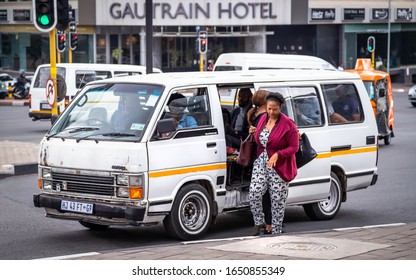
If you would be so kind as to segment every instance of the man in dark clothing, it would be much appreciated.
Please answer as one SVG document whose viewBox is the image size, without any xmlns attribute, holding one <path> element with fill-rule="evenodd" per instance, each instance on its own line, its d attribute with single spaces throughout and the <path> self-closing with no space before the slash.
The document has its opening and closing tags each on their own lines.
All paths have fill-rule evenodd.
<svg viewBox="0 0 416 280">
<path fill-rule="evenodd" d="M 243 140 L 248 136 L 248 132 L 249 126 L 247 118 L 247 114 L 248 110 L 252 107 L 252 93 L 250 88 L 241 88 L 238 94 L 238 104 L 239 106 L 233 109 L 230 114 L 230 124 L 233 129 L 241 138 Z"/>
</svg>

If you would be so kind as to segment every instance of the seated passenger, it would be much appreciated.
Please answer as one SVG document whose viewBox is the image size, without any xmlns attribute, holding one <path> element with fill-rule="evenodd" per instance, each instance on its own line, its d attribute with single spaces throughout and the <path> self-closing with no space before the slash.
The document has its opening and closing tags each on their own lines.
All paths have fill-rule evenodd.
<svg viewBox="0 0 416 280">
<path fill-rule="evenodd" d="M 172 98 L 173 94 L 170 99 L 168 105 L 170 113 L 170 115 L 175 121 L 177 125 L 177 129 L 186 128 L 198 127 L 198 124 L 194 117 L 189 115 L 184 111 L 187 107 L 187 101 L 186 97 L 184 97 L 176 96 Z"/>
<path fill-rule="evenodd" d="M 298 125 L 303 126 L 320 125 L 321 123 L 321 117 L 319 104 L 317 98 L 310 97 L 306 97 L 308 98 L 295 99 L 295 106 Z"/>
<path fill-rule="evenodd" d="M 142 130 L 147 117 L 146 112 L 142 109 L 139 96 L 136 94 L 127 94 L 120 97 L 118 107 L 118 108 L 113 115 L 112 120 L 116 132 L 128 132 Z"/>
<path fill-rule="evenodd" d="M 341 88 L 336 89 L 336 91 L 338 98 L 336 101 L 334 101 L 332 105 L 335 112 L 339 114 L 349 121 L 361 121 L 360 107 L 357 99 L 347 92 L 347 91 L 348 90 L 343 87 L 339 87 Z"/>
</svg>

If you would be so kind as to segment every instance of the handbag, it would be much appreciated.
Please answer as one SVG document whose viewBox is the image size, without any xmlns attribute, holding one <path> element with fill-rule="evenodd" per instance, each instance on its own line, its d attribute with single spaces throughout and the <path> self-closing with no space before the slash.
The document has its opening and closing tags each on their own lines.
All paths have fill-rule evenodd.
<svg viewBox="0 0 416 280">
<path fill-rule="evenodd" d="M 299 149 L 296 153 L 296 162 L 297 168 L 301 168 L 302 167 L 314 159 L 317 155 L 316 151 L 314 149 L 311 145 L 309 139 L 305 133 L 304 132 L 301 136 L 299 145 Z"/>
<path fill-rule="evenodd" d="M 243 166 L 249 166 L 253 164 L 256 157 L 256 145 L 253 134 L 249 134 L 246 139 L 242 142 L 241 141 L 240 147 L 239 154 L 237 158 L 237 163 Z"/>
</svg>

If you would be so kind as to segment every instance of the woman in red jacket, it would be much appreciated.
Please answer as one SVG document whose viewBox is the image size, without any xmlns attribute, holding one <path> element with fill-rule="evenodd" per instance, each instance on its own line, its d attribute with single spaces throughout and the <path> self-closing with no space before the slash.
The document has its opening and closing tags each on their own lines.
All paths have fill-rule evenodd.
<svg viewBox="0 0 416 280">
<path fill-rule="evenodd" d="M 249 196 L 251 210 L 253 215 L 254 223 L 253 235 L 259 235 L 264 222 L 264 215 L 262 205 L 262 195 L 269 189 L 272 207 L 272 234 L 280 234 L 282 231 L 282 226 L 288 193 L 289 182 L 293 180 L 297 174 L 296 160 L 295 155 L 299 147 L 299 136 L 297 128 L 293 120 L 281 113 L 281 108 L 285 101 L 283 97 L 280 93 L 271 92 L 267 96 L 267 114 L 263 115 L 258 124 L 255 134 L 255 138 L 257 145 L 257 158 L 254 162 Z"/>
</svg>

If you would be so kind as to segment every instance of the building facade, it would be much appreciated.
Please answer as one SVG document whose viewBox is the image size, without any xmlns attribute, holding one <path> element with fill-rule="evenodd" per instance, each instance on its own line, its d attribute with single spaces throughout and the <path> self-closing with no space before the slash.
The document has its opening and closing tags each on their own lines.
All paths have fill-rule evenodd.
<svg viewBox="0 0 416 280">
<path fill-rule="evenodd" d="M 353 68 L 357 58 L 372 56 L 367 50 L 367 37 L 374 36 L 376 40 L 375 56 L 378 68 L 385 68 L 389 59 L 391 68 L 396 68 L 416 64 L 416 1 L 386 0 L 373 1 L 307 0 L 153 0 L 153 40 L 152 47 L 153 66 L 168 71 L 198 70 L 200 56 L 197 51 L 197 39 L 199 30 L 206 30 L 208 34 L 208 51 L 204 58 L 206 62 L 213 61 L 223 52 L 251 52 L 284 53 L 314 55 L 322 58 L 337 66 Z M 146 65 L 146 0 L 92 0 L 86 1 L 68 0 L 75 13 L 78 35 L 78 47 L 72 53 L 72 62 L 121 63 Z M 49 62 L 49 33 L 41 33 L 33 26 L 32 1 L 0 0 L 0 68 L 8 69 L 34 71 L 39 64 Z M 68 62 L 68 52 L 64 52 L 59 54 L 62 62 Z"/>
</svg>

